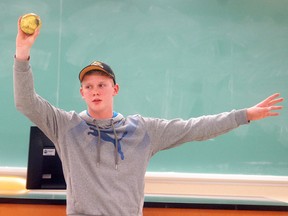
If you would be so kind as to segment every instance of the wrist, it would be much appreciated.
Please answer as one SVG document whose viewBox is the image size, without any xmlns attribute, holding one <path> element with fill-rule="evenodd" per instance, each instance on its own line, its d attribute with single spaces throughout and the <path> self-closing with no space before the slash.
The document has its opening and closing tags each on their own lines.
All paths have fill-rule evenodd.
<svg viewBox="0 0 288 216">
<path fill-rule="evenodd" d="M 16 48 L 15 58 L 19 60 L 29 60 L 30 56 L 30 48 Z"/>
<path fill-rule="evenodd" d="M 253 121 L 252 112 L 251 108 L 247 108 L 249 109 L 246 109 L 246 113 L 248 122 L 250 122 L 252 119 Z"/>
</svg>

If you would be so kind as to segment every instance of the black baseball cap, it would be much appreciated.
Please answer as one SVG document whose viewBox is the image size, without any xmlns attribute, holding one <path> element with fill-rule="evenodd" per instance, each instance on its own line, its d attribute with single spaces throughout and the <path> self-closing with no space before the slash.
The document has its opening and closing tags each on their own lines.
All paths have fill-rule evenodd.
<svg viewBox="0 0 288 216">
<path fill-rule="evenodd" d="M 112 69 L 106 64 L 102 62 L 98 61 L 93 61 L 92 63 L 82 69 L 79 74 L 79 78 L 80 82 L 82 82 L 85 75 L 87 73 L 91 71 L 101 71 L 105 73 L 113 79 L 114 84 L 116 84 L 115 75 Z"/>
</svg>

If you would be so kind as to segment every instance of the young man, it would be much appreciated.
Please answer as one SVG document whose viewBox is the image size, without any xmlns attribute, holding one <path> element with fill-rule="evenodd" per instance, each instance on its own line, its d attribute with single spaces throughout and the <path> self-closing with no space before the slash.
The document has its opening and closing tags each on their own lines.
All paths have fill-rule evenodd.
<svg viewBox="0 0 288 216">
<path fill-rule="evenodd" d="M 144 179 L 147 166 L 151 157 L 160 150 L 172 148 L 186 142 L 209 139 L 229 131 L 250 121 L 278 115 L 278 113 L 270 111 L 282 109 L 282 106 L 274 106 L 284 99 L 278 98 L 279 94 L 274 94 L 254 107 L 224 113 L 185 120 L 177 119 L 171 120 L 148 118 L 137 115 L 124 117 L 119 113 L 113 112 L 113 99 L 119 90 L 115 75 L 109 66 L 100 62 L 94 62 L 81 70 L 79 77 L 81 84 L 80 92 L 87 105 L 87 110 L 78 114 L 74 112 L 67 112 L 57 108 L 36 94 L 33 84 L 32 70 L 29 64 L 30 50 L 39 33 L 39 29 L 32 35 L 26 35 L 20 29 L 18 21 L 18 32 L 16 40 L 16 52 L 14 64 L 14 80 L 15 102 L 17 109 L 25 115 L 41 129 L 53 142 L 61 159 L 65 178 L 67 185 L 67 215 L 79 215 L 141 216 L 144 200 Z"/>
</svg>

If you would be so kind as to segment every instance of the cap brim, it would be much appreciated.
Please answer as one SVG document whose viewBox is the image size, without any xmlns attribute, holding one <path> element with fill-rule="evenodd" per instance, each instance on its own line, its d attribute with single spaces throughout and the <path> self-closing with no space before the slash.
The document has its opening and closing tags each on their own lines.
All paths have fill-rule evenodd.
<svg viewBox="0 0 288 216">
<path fill-rule="evenodd" d="M 107 75 L 114 79 L 114 77 L 109 73 L 101 67 L 100 67 L 96 65 L 88 65 L 88 66 L 82 69 L 79 74 L 79 80 L 82 82 L 83 79 L 86 73 L 87 73 L 94 70 L 99 71 L 105 72 Z"/>
</svg>

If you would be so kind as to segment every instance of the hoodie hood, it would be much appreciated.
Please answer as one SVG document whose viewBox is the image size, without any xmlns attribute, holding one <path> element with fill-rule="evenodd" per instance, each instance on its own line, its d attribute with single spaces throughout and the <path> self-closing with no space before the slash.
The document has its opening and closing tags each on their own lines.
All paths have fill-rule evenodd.
<svg viewBox="0 0 288 216">
<path fill-rule="evenodd" d="M 111 129 L 113 124 L 116 128 L 116 124 L 117 126 L 122 120 L 123 122 L 124 118 L 122 114 L 114 112 L 114 116 L 112 118 L 104 119 L 95 119 L 89 115 L 87 110 L 84 110 L 79 114 L 82 119 L 86 122 L 90 124 L 97 124 L 97 126 L 101 129 Z"/>
<path fill-rule="evenodd" d="M 114 113 L 113 117 L 108 119 L 95 119 L 88 114 L 87 110 L 83 111 L 79 114 L 82 119 L 90 126 L 90 129 L 94 132 L 88 133 L 98 138 L 97 153 L 97 166 L 100 166 L 101 160 L 101 150 L 102 140 L 106 139 L 103 137 L 107 137 L 107 131 L 112 131 L 114 135 L 114 140 L 112 137 L 112 141 L 109 139 L 110 142 L 113 142 L 115 148 L 114 153 L 115 151 L 115 169 L 118 169 L 119 157 L 119 153 L 120 155 L 122 160 L 124 159 L 124 155 L 122 151 L 121 150 L 121 146 L 119 146 L 119 139 L 116 131 L 119 126 L 123 124 L 121 123 L 125 120 L 122 114 L 118 113 Z"/>
</svg>

